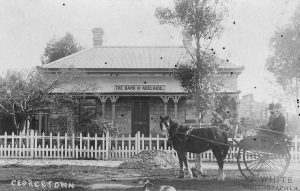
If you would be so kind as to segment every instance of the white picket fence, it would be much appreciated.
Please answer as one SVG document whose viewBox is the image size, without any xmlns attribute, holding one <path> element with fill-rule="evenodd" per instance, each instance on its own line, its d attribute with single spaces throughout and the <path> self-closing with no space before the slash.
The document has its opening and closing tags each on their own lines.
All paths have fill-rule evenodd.
<svg viewBox="0 0 300 191">
<path fill-rule="evenodd" d="M 0 136 L 0 158 L 37 159 L 87 159 L 110 160 L 123 160 L 131 157 L 143 150 L 154 149 L 163 150 L 176 155 L 176 151 L 167 146 L 167 138 L 158 136 L 154 137 L 151 136 L 145 137 L 138 132 L 135 137 L 127 136 L 122 135 L 122 136 L 113 138 L 108 135 L 100 136 L 95 135 L 94 137 L 89 136 L 83 137 L 81 133 L 77 138 L 75 135 L 69 136 L 66 134 L 63 136 L 58 135 L 54 137 L 51 132 L 50 136 L 40 135 L 36 133 L 32 132 L 28 135 L 9 135 L 5 134 Z M 300 149 L 298 148 L 300 140 L 295 136 L 291 152 L 292 162 L 300 162 Z M 231 147 L 225 162 L 235 162 L 238 148 L 234 147 Z M 201 154 L 203 161 L 215 161 L 212 151 L 208 151 Z M 187 158 L 191 160 L 195 159 L 195 154 L 189 153 Z"/>
</svg>

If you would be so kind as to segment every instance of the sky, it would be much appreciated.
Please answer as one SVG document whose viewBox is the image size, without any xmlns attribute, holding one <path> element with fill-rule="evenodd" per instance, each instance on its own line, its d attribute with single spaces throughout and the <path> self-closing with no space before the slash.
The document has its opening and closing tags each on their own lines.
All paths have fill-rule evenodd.
<svg viewBox="0 0 300 191">
<path fill-rule="evenodd" d="M 173 0 L 55 0 L 0 0 L 0 75 L 4 75 L 6 70 L 26 70 L 40 64 L 40 59 L 48 41 L 55 37 L 62 37 L 66 32 L 70 32 L 78 42 L 86 48 L 92 48 L 92 29 L 96 27 L 104 28 L 104 45 L 109 46 L 178 46 L 182 45 L 180 30 L 168 25 L 160 25 L 154 15 L 156 7 L 171 7 Z M 228 15 L 223 22 L 224 31 L 220 37 L 215 39 L 212 45 L 219 57 L 230 60 L 233 64 L 245 66 L 245 70 L 239 77 L 238 86 L 242 95 L 253 93 L 255 100 L 268 102 L 277 101 L 277 95 L 281 94 L 280 88 L 272 82 L 272 76 L 265 69 L 266 58 L 270 55 L 269 41 L 278 27 L 282 27 L 288 23 L 299 1 L 295 0 L 229 0 L 228 9 Z"/>
</svg>

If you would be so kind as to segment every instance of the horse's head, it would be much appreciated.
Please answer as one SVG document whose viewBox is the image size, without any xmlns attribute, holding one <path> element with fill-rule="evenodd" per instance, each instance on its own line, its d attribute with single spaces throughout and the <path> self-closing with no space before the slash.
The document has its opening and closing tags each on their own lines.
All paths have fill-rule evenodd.
<svg viewBox="0 0 300 191">
<path fill-rule="evenodd" d="M 165 117 L 160 116 L 160 127 L 163 134 L 164 135 L 170 131 L 170 122 L 171 118 L 170 120 L 169 116 L 165 116 Z"/>
</svg>

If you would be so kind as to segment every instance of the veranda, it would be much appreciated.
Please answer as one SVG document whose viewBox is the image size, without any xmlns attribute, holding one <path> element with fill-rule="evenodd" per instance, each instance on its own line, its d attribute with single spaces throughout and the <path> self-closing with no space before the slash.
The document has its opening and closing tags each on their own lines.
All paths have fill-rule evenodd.
<svg viewBox="0 0 300 191">
<path fill-rule="evenodd" d="M 96 133 L 93 137 L 88 134 L 85 138 L 80 133 L 78 137 L 74 135 L 68 136 L 67 134 L 63 135 L 57 134 L 55 137 L 51 132 L 49 136 L 39 135 L 36 132 L 32 131 L 27 135 L 15 135 L 13 134 L 9 135 L 5 134 L 0 136 L 0 158 L 10 159 L 84 159 L 107 160 L 125 160 L 144 150 L 154 149 L 163 150 L 172 154 L 176 155 L 176 151 L 169 147 L 167 147 L 167 138 L 158 135 L 154 137 L 150 136 L 146 137 L 138 132 L 134 137 L 121 135 L 117 137 L 111 137 L 107 134 L 99 137 Z M 300 162 L 300 153 L 299 144 L 300 140 L 297 135 L 294 136 L 291 152 L 291 162 Z M 238 149 L 239 148 L 231 147 L 227 156 L 226 162 L 235 162 Z M 212 151 L 208 151 L 201 154 L 203 161 L 215 161 Z M 191 160 L 195 159 L 195 154 L 188 153 L 188 159 Z M 232 142 L 231 137 L 228 142 Z"/>
</svg>

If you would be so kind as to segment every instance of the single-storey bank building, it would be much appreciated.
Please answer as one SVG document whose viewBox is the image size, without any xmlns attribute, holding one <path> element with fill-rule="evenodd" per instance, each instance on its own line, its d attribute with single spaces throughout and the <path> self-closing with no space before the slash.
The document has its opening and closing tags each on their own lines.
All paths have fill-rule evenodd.
<svg viewBox="0 0 300 191">
<path fill-rule="evenodd" d="M 83 72 L 79 76 L 75 78 L 68 88 L 83 87 L 89 87 L 84 93 L 86 106 L 91 113 L 100 118 L 115 120 L 121 128 L 122 133 L 134 136 L 139 131 L 146 136 L 160 134 L 159 123 L 160 115 L 168 115 L 173 119 L 182 123 L 195 123 L 196 116 L 193 107 L 186 98 L 186 94 L 178 81 L 174 77 L 174 69 L 177 65 L 180 59 L 188 54 L 185 45 L 176 47 L 153 47 L 147 46 L 143 47 L 111 46 L 105 46 L 102 44 L 104 31 L 100 28 L 93 29 L 93 35 L 94 48 L 86 49 L 48 64 L 43 67 L 46 72 L 54 73 L 65 68 L 75 68 Z M 244 67 L 235 65 L 224 60 L 219 59 L 219 70 L 227 77 L 224 81 L 224 86 L 220 89 L 225 92 L 238 102 L 240 92 L 237 88 L 238 75 L 243 71 Z M 46 127 L 51 119 L 51 114 L 43 120 L 42 129 L 46 128 L 51 130 L 51 127 Z M 58 93 L 64 93 L 64 89 L 59 89 Z"/>
</svg>

